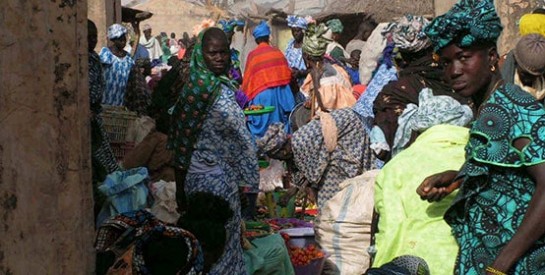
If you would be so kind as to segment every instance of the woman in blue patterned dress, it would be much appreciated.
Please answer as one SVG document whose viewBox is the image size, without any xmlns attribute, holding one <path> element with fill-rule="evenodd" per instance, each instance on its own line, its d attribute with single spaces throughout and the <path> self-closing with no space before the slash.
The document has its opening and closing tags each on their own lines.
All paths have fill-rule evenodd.
<svg viewBox="0 0 545 275">
<path fill-rule="evenodd" d="M 105 84 L 105 89 L 102 103 L 107 105 L 120 106 L 124 106 L 124 98 L 126 87 L 131 69 L 134 64 L 134 61 L 128 52 L 124 50 L 126 43 L 126 37 L 127 29 L 119 24 L 114 24 L 108 28 L 108 39 L 112 42 L 111 46 L 102 48 L 102 49 L 99 55 L 103 69 Z"/>
<path fill-rule="evenodd" d="M 303 42 L 304 34 L 307 29 L 307 19 L 294 15 L 289 15 L 287 18 L 288 26 L 290 27 L 293 38 L 288 42 L 286 49 L 284 54 L 292 71 L 292 76 L 299 86 L 302 85 L 308 73 L 306 65 L 303 56 L 302 46 Z"/>
<path fill-rule="evenodd" d="M 176 181 L 178 206 L 183 210 L 185 201 L 185 193 L 206 192 L 222 197 L 228 202 L 234 213 L 232 218 L 226 224 L 227 237 L 223 255 L 212 267 L 209 274 L 245 274 L 244 261 L 240 239 L 241 227 L 241 216 L 238 189 L 239 185 L 247 185 L 256 192 L 259 180 L 256 149 L 250 133 L 245 124 L 245 116 L 235 100 L 235 89 L 230 79 L 226 77 L 230 62 L 230 53 L 228 41 L 223 31 L 217 28 L 209 28 L 201 32 L 196 43 L 191 57 L 189 82 L 185 85 L 173 110 L 173 121 L 169 138 L 169 147 L 174 150 L 177 169 Z"/>
<path fill-rule="evenodd" d="M 545 109 L 532 96 L 513 84 L 504 84 L 497 68 L 498 56 L 495 43 L 503 28 L 494 9 L 493 1 L 460 0 L 448 13 L 435 19 L 426 30 L 440 56 L 445 68 L 445 76 L 456 93 L 465 96 L 471 96 L 478 107 L 477 117 L 471 126 L 469 142 L 466 146 L 466 161 L 460 171 L 447 171 L 429 177 L 416 189 L 421 198 L 430 201 L 439 201 L 455 189 L 461 189 L 444 217 L 451 227 L 459 245 L 459 251 L 455 269 L 455 274 L 545 274 L 545 268 L 545 187 Z"/>
</svg>

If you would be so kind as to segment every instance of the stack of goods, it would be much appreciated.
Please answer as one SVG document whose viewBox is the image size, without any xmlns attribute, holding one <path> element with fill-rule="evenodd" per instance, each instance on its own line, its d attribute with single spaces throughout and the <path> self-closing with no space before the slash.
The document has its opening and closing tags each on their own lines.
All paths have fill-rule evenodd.
<svg viewBox="0 0 545 275">
<path fill-rule="evenodd" d="M 270 235 L 272 232 L 271 228 L 267 223 L 256 221 L 245 221 L 245 231 L 243 232 L 244 236 L 245 237 L 249 240 L 251 240 L 255 238 L 258 238 Z"/>
</svg>

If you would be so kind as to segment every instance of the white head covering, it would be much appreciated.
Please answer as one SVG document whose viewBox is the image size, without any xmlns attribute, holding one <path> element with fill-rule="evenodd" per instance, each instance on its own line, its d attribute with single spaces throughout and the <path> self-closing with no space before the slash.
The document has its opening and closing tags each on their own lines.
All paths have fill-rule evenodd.
<svg viewBox="0 0 545 275">
<path fill-rule="evenodd" d="M 121 37 L 127 33 L 127 29 L 123 26 L 117 23 L 112 25 L 108 28 L 107 35 L 108 39 L 112 40 L 113 39 L 119 38 Z"/>
</svg>

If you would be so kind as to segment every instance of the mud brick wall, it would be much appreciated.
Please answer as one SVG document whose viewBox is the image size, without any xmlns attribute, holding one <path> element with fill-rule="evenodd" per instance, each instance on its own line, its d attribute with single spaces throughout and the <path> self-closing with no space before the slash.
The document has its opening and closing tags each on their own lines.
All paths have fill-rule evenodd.
<svg viewBox="0 0 545 275">
<path fill-rule="evenodd" d="M 69 0 L 3 0 L 0 12 L 0 25 L 2 29 L 0 37 L 0 256 L 0 274 L 92 274 L 94 269 L 93 246 L 92 194 L 90 170 L 89 115 L 89 106 L 87 70 L 87 1 Z"/>
</svg>

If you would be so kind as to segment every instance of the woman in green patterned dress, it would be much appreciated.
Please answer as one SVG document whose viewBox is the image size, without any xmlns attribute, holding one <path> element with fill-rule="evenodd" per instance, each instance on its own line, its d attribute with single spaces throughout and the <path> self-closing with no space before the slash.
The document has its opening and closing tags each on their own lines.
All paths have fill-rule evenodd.
<svg viewBox="0 0 545 275">
<path fill-rule="evenodd" d="M 445 75 L 455 92 L 463 96 L 471 96 L 478 109 L 475 120 L 471 125 L 469 142 L 466 146 L 466 162 L 459 171 L 447 171 L 429 177 L 418 187 L 417 192 L 423 200 L 438 201 L 457 188 L 461 190 L 444 216 L 460 246 L 455 268 L 455 274 L 545 274 L 545 141 L 545 109 L 530 95 L 517 86 L 503 82 L 497 68 L 498 57 L 496 42 L 502 27 L 491 0 L 461 0 L 445 15 L 437 17 L 425 31 L 432 40 L 445 68 Z"/>
</svg>

